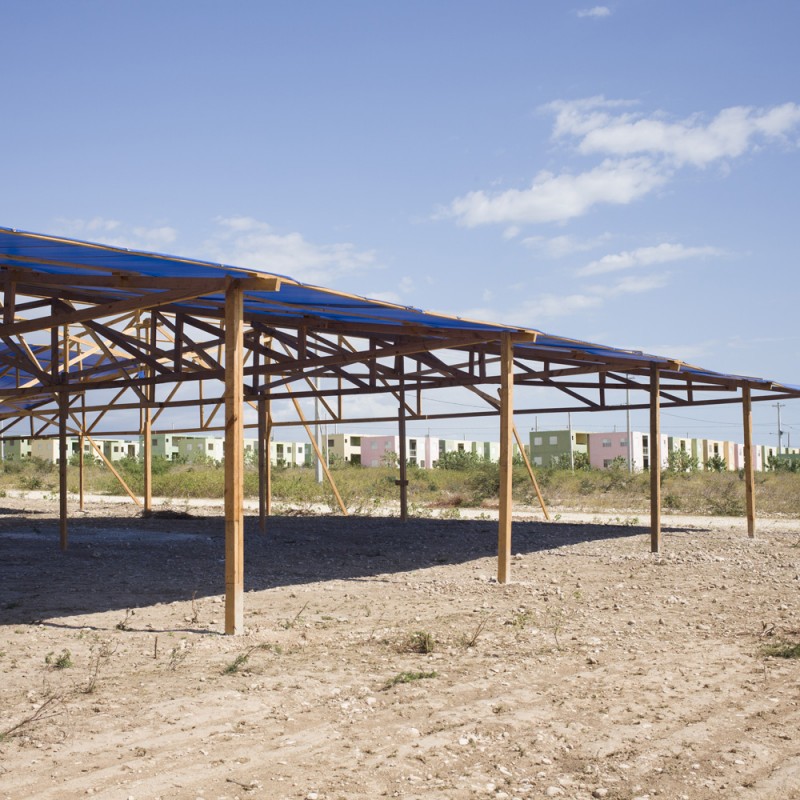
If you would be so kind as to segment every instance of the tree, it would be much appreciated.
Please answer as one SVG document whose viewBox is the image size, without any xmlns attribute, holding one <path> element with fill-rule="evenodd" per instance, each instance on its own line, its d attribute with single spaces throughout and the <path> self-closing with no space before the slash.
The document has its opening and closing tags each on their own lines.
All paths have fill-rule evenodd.
<svg viewBox="0 0 800 800">
<path fill-rule="evenodd" d="M 718 454 L 713 454 L 706 462 L 706 469 L 710 471 L 721 473 L 727 470 L 727 463 L 724 457 Z"/>
<path fill-rule="evenodd" d="M 698 458 L 687 451 L 683 450 L 674 450 L 668 453 L 668 460 L 667 471 L 673 473 L 684 473 L 697 471 L 699 468 L 699 462 Z"/>
</svg>

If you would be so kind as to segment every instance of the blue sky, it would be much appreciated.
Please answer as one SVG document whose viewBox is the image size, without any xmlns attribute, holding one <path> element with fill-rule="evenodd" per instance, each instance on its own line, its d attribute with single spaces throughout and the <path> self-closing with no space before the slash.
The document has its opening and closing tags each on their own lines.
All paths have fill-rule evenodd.
<svg viewBox="0 0 800 800">
<path fill-rule="evenodd" d="M 167 2 L 0 2 L 3 36 L 3 179 L 0 183 L 0 224 L 261 268 L 342 290 L 449 313 L 523 325 L 569 336 L 668 355 L 718 370 L 800 383 L 797 242 L 800 112 L 800 60 L 796 57 L 800 6 L 795 0 L 617 0 L 600 5 L 552 1 L 302 2 L 174 0 Z M 668 432 L 741 439 L 738 410 L 705 408 L 664 415 Z M 755 410 L 756 440 L 774 443 L 776 410 L 765 402 Z M 591 430 L 624 425 L 624 416 L 580 415 L 573 425 Z M 800 445 L 800 405 L 783 408 L 783 426 Z M 491 422 L 474 426 L 476 436 L 491 438 Z M 552 418 L 538 423 L 562 428 L 567 420 Z M 471 432 L 459 423 L 443 433 Z"/>
</svg>

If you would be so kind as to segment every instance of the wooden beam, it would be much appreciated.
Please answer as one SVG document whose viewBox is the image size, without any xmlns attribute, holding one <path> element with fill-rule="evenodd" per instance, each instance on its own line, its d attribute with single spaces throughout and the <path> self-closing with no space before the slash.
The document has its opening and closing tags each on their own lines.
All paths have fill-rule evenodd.
<svg viewBox="0 0 800 800">
<path fill-rule="evenodd" d="M 141 502 L 107 457 L 100 446 L 91 437 L 87 435 L 86 437 L 93 448 L 105 465 L 112 473 L 131 499 L 141 508 Z"/>
<path fill-rule="evenodd" d="M 538 483 L 521 439 L 515 424 L 513 424 L 513 433 L 520 451 L 523 460 L 535 491 L 545 518 L 549 522 L 550 516 L 543 499 Z"/>
<path fill-rule="evenodd" d="M 755 481 L 752 439 L 752 413 L 751 390 L 749 385 L 743 384 L 742 389 L 744 442 L 744 473 L 746 493 L 746 511 L 748 536 L 754 539 L 756 526 L 755 505 L 755 491 L 754 487 Z"/>
<path fill-rule="evenodd" d="M 0 335 L 7 336 L 18 335 L 54 326 L 87 322 L 129 311 L 142 310 L 193 299 L 200 293 L 196 290 L 169 290 L 160 292 L 152 292 L 139 296 L 101 304 L 78 310 L 73 310 L 50 318 L 46 317 L 0 325 Z"/>
<path fill-rule="evenodd" d="M 660 374 L 658 365 L 652 365 L 650 381 L 650 423 L 649 446 L 650 494 L 651 544 L 651 552 L 659 553 L 661 549 L 661 449 L 660 418 Z"/>
<path fill-rule="evenodd" d="M 320 449 L 313 432 L 307 423 L 306 418 L 296 397 L 292 396 L 292 400 L 298 415 L 316 455 L 317 458 L 329 483 L 339 506 L 344 516 L 348 516 L 347 509 L 343 501 L 330 471 L 327 465 L 323 454 Z M 291 392 L 290 386 L 286 388 Z"/>
<path fill-rule="evenodd" d="M 244 633 L 243 602 L 244 549 L 243 534 L 244 521 L 243 502 L 243 448 L 244 442 L 243 419 L 243 367 L 244 363 L 243 342 L 243 289 L 237 281 L 231 281 L 225 293 L 225 438 L 224 445 L 225 465 L 225 584 L 226 588 L 225 633 L 229 635 Z"/>
<path fill-rule="evenodd" d="M 510 581 L 511 542 L 512 526 L 512 433 L 513 411 L 513 341 L 511 336 L 507 334 L 502 337 L 500 407 L 500 459 L 499 468 L 500 476 L 499 499 L 498 552 L 498 569 L 497 578 L 499 583 L 504 584 Z"/>
</svg>

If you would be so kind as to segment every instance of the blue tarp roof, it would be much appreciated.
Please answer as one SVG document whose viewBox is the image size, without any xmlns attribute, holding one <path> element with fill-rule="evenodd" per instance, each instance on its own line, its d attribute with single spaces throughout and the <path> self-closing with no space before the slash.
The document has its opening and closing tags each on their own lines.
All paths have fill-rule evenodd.
<svg viewBox="0 0 800 800">
<path fill-rule="evenodd" d="M 265 323 L 313 318 L 343 323 L 385 326 L 389 332 L 425 328 L 433 335 L 440 331 L 443 337 L 455 332 L 521 332 L 535 335 L 535 341 L 516 344 L 515 351 L 520 357 L 566 359 L 574 357 L 602 362 L 620 362 L 636 368 L 655 363 L 664 365 L 672 371 L 698 378 L 720 379 L 800 393 L 800 386 L 776 384 L 770 380 L 723 374 L 689 365 L 674 359 L 547 334 L 536 329 L 469 320 L 375 300 L 301 283 L 287 276 L 251 269 L 162 254 L 145 252 L 0 227 L 0 267 L 71 277 L 91 287 L 91 277 L 122 275 L 157 278 L 198 278 L 215 279 L 271 276 L 281 279 L 278 292 L 248 291 L 245 297 L 245 312 L 263 318 Z M 120 289 L 99 287 L 91 291 L 100 303 L 124 297 Z M 202 303 L 190 300 L 175 305 L 190 312 L 202 309 Z M 199 298 L 204 301 L 222 302 L 223 296 L 219 292 Z"/>
</svg>

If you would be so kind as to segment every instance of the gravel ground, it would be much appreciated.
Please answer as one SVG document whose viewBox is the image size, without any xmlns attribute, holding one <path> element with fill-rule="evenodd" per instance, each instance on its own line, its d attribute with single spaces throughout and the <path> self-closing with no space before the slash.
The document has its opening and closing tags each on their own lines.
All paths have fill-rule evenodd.
<svg viewBox="0 0 800 800">
<path fill-rule="evenodd" d="M 413 519 L 403 525 L 396 517 L 275 516 L 263 535 L 251 516 L 246 520 L 245 636 L 225 637 L 223 631 L 224 544 L 219 505 L 200 504 L 141 520 L 134 506 L 94 501 L 83 515 L 71 507 L 69 550 L 59 552 L 56 503 L 29 496 L 3 499 L 0 520 L 0 745 L 0 798 L 162 800 L 413 798 L 800 798 L 800 660 L 764 655 L 770 645 L 799 642 L 800 530 L 795 520 L 761 519 L 756 539 L 748 539 L 742 519 L 664 517 L 664 553 L 651 555 L 648 530 L 633 515 L 575 515 L 562 510 L 558 522 L 546 523 L 530 508 L 515 522 L 511 585 L 495 583 L 497 525 L 486 510 L 462 513 L 462 519 Z"/>
</svg>

